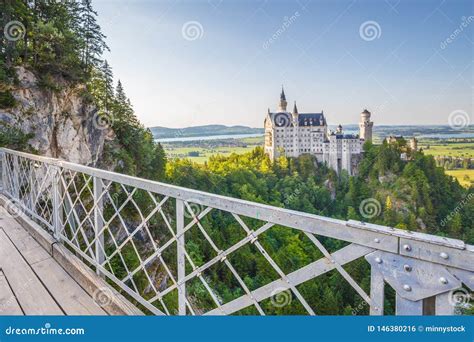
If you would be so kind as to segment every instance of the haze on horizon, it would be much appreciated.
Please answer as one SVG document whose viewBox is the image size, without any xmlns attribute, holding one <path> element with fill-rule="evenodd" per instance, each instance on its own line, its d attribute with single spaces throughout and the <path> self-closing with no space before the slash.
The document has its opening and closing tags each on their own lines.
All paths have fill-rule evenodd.
<svg viewBox="0 0 474 342">
<path fill-rule="evenodd" d="M 368 108 L 376 125 L 392 125 L 448 124 L 449 113 L 459 110 L 466 112 L 472 120 L 474 104 L 473 82 L 474 38 L 474 11 L 470 0 L 366 1 L 348 0 L 326 1 L 251 1 L 203 0 L 199 1 L 95 0 L 94 5 L 99 14 L 99 20 L 111 50 L 106 56 L 113 69 L 116 80 L 120 78 L 140 120 L 147 126 L 184 127 L 211 124 L 238 125 L 261 127 L 268 108 L 275 111 L 283 83 L 290 109 L 296 99 L 299 112 L 324 112 L 330 125 L 356 123 L 362 110 Z"/>
</svg>

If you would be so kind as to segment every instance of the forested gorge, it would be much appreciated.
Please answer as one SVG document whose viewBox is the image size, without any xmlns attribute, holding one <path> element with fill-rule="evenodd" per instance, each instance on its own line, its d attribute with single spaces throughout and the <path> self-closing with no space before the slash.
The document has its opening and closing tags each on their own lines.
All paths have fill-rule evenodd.
<svg viewBox="0 0 474 342">
<path fill-rule="evenodd" d="M 15 107 L 15 99 L 8 89 L 17 82 L 15 68 L 22 66 L 34 72 L 41 81 L 41 86 L 52 92 L 57 91 L 57 80 L 62 79 L 71 84 L 86 84 L 84 95 L 97 107 L 100 118 L 108 122 L 114 133 L 114 138 L 106 143 L 99 166 L 119 172 L 252 201 L 335 218 L 359 220 L 410 230 L 458 238 L 474 244 L 474 200 L 464 201 L 473 189 L 465 190 L 422 152 L 411 152 L 407 161 L 401 160 L 400 155 L 406 148 L 406 142 L 402 141 L 392 144 L 373 145 L 367 142 L 364 147 L 365 153 L 357 176 L 338 175 L 308 155 L 296 159 L 281 157 L 272 163 L 260 147 L 247 154 L 233 154 L 228 157 L 214 156 L 203 166 L 185 159 L 167 160 L 162 147 L 153 141 L 152 133 L 139 122 L 120 82 L 114 85 L 111 67 L 101 56 L 108 48 L 90 0 L 78 1 L 0 0 L 2 27 L 15 20 L 24 25 L 24 36 L 15 42 L 2 36 L 0 50 L 0 108 Z M 335 271 L 303 284 L 298 288 L 317 314 L 367 314 L 368 308 L 347 282 Z M 323 256 L 303 234 L 277 225 L 259 239 L 285 273 L 297 269 Z M 229 259 L 242 276 L 247 287 L 252 290 L 278 278 L 253 247 L 247 245 Z M 219 246 L 224 249 L 242 238 L 242 229 L 234 219 L 223 213 L 213 211 L 202 220 L 202 224 Z M 226 302 L 244 293 L 226 268 L 220 268 L 206 275 L 222 301 Z M 186 248 L 197 265 L 202 265 L 214 253 L 196 230 L 186 236 Z M 5 123 L 0 123 L 0 145 L 28 151 L 29 135 Z M 205 311 L 214 307 L 201 282 L 192 282 L 187 286 L 193 305 Z M 346 268 L 367 293 L 370 279 L 368 264 L 362 259 L 349 264 Z M 300 314 L 306 312 L 295 298 L 290 306 L 276 307 L 268 300 L 262 304 L 267 313 Z M 361 203 L 371 198 L 377 205 L 375 214 L 368 217 L 361 212 Z M 327 239 L 321 239 L 328 249 L 333 251 L 344 246 L 343 242 Z M 387 311 L 391 313 L 393 302 L 388 295 Z M 138 197 L 136 202 L 150 205 L 150 201 Z M 258 227 L 258 220 L 249 220 L 249 225 Z M 175 297 L 167 304 L 176 309 Z M 155 230 L 164 229 L 163 224 L 156 223 Z M 135 255 L 125 255 L 134 263 Z M 240 313 L 256 313 L 252 308 Z"/>
<path fill-rule="evenodd" d="M 111 67 L 103 57 L 103 53 L 109 49 L 97 20 L 97 12 L 93 9 L 91 0 L 77 1 L 19 0 L 1 0 L 1 12 L 2 35 L 0 41 L 0 108 L 10 108 L 16 106 L 15 99 L 10 91 L 18 82 L 16 68 L 21 66 L 33 72 L 38 78 L 40 87 L 49 92 L 57 92 L 62 87 L 72 87 L 77 84 L 86 85 L 82 96 L 94 106 L 96 125 L 99 129 L 111 127 L 114 133 L 114 139 L 105 145 L 99 167 L 113 168 L 117 171 L 156 180 L 163 177 L 164 171 L 165 155 L 161 145 L 154 143 L 151 132 L 139 123 L 129 100 L 120 81 L 114 87 Z M 2 121 L 0 125 L 0 143 L 14 148 L 27 149 L 29 135 Z"/>
</svg>

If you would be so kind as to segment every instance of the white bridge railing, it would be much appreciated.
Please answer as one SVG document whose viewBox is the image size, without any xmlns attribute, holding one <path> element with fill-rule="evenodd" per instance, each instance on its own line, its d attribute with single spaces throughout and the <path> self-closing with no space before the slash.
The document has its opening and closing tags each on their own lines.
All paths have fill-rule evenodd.
<svg viewBox="0 0 474 342">
<path fill-rule="evenodd" d="M 457 304 L 469 299 L 474 288 L 474 247 L 458 240 L 406 231 L 354 221 L 343 221 L 202 192 L 6 149 L 0 149 L 2 156 L 2 178 L 3 192 L 14 205 L 40 224 L 92 268 L 143 309 L 154 314 L 204 314 L 211 315 L 284 313 L 282 299 L 297 305 L 301 312 L 318 315 L 318 308 L 308 297 L 304 285 L 331 272 L 338 272 L 360 298 L 362 309 L 359 314 L 383 315 L 387 284 L 395 291 L 396 315 L 454 314 Z M 271 242 L 290 233 L 304 245 L 309 259 L 305 264 L 293 263 L 278 264 L 273 256 L 279 251 Z M 363 284 L 346 270 L 348 264 L 365 258 L 370 272 L 370 283 Z M 261 273 L 272 279 L 264 284 L 254 281 Z M 251 255 L 253 262 L 247 266 L 245 257 Z M 371 308 L 364 312 L 363 305 Z"/>
</svg>

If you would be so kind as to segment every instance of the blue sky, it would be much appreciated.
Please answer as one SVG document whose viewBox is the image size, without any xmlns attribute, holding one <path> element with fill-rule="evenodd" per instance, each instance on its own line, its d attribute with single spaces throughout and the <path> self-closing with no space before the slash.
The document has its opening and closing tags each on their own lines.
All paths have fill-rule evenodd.
<svg viewBox="0 0 474 342">
<path fill-rule="evenodd" d="M 140 120 L 147 126 L 182 127 L 213 123 L 261 127 L 267 108 L 275 111 L 282 83 L 291 106 L 296 99 L 300 112 L 324 111 L 330 124 L 356 123 L 363 108 L 371 110 L 376 124 L 447 124 L 450 112 L 461 110 L 469 114 L 472 124 L 473 108 L 474 11 L 472 0 L 400 0 L 264 1 L 196 0 L 192 1 L 110 0 L 95 0 L 94 4 L 111 50 L 106 56 L 113 68 L 116 79 L 120 78 Z"/>
</svg>

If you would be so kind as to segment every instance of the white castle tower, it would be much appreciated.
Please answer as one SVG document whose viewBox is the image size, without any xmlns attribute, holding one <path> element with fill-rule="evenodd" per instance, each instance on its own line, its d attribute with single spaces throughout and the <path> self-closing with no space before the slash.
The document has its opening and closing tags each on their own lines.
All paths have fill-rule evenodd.
<svg viewBox="0 0 474 342">
<path fill-rule="evenodd" d="M 360 139 L 367 141 L 372 140 L 372 134 L 373 122 L 370 121 L 371 115 L 371 114 L 366 108 L 361 114 L 359 125 L 360 131 Z"/>
</svg>

